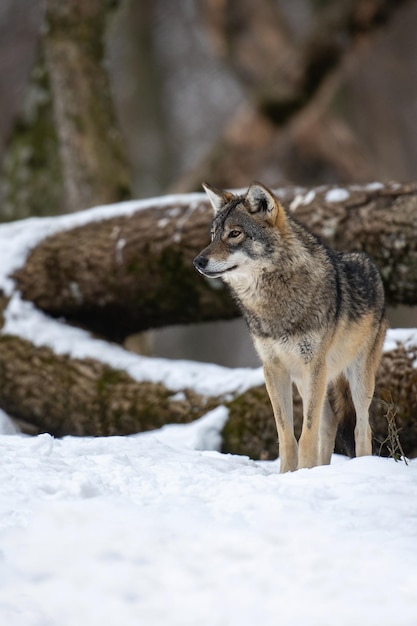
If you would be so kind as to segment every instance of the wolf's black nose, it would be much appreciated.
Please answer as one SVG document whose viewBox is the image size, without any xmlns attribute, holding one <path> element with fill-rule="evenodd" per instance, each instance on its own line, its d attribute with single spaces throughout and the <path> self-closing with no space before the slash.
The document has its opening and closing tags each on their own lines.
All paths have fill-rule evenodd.
<svg viewBox="0 0 417 626">
<path fill-rule="evenodd" d="M 205 269 L 208 263 L 208 258 L 203 256 L 198 256 L 194 259 L 193 263 L 196 269 L 201 271 Z"/>
</svg>

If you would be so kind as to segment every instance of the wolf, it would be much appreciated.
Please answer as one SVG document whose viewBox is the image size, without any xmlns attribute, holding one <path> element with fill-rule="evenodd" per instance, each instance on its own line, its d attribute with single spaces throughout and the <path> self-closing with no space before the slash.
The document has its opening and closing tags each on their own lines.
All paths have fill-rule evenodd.
<svg viewBox="0 0 417 626">
<path fill-rule="evenodd" d="M 384 290 L 378 270 L 365 254 L 337 252 L 327 246 L 284 208 L 272 191 L 260 183 L 252 182 L 246 194 L 238 195 L 203 184 L 214 211 L 211 229 L 211 242 L 193 261 L 195 268 L 206 277 L 219 277 L 228 285 L 245 318 L 255 347 L 262 362 L 266 386 L 271 402 L 278 433 L 281 472 L 329 464 L 334 448 L 337 429 L 344 414 L 341 410 L 348 386 L 356 418 L 354 441 L 356 456 L 372 455 L 372 438 L 369 420 L 369 408 L 374 393 L 375 379 L 387 326 L 385 317 Z M 296 385 L 303 401 L 303 424 L 299 442 L 295 438 L 293 425 L 292 382 Z"/>
</svg>

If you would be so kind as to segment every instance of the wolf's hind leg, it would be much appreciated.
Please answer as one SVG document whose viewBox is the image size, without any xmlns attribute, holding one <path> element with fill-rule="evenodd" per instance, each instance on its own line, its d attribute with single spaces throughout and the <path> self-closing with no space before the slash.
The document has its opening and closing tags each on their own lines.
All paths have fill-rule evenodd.
<svg viewBox="0 0 417 626">
<path fill-rule="evenodd" d="M 280 363 L 275 362 L 272 364 L 264 365 L 264 373 L 266 386 L 271 402 L 277 427 L 279 444 L 280 468 L 281 473 L 297 470 L 298 461 L 298 446 L 294 435 L 293 420 L 292 389 L 290 376 Z"/>
<path fill-rule="evenodd" d="M 355 440 L 355 452 L 356 456 L 372 455 L 372 435 L 369 420 L 369 409 L 373 395 L 374 389 L 374 377 L 373 372 L 367 371 L 363 360 L 362 362 L 354 364 L 348 371 L 348 378 L 351 390 L 352 398 L 356 413 Z"/>
<path fill-rule="evenodd" d="M 369 408 L 373 397 L 375 386 L 375 378 L 381 355 L 386 329 L 386 325 L 384 321 L 380 326 L 378 333 L 370 349 L 362 351 L 348 369 L 347 375 L 351 391 L 352 399 L 356 413 L 355 442 L 355 448 L 356 456 L 372 455 L 372 434 L 369 422 Z"/>
</svg>

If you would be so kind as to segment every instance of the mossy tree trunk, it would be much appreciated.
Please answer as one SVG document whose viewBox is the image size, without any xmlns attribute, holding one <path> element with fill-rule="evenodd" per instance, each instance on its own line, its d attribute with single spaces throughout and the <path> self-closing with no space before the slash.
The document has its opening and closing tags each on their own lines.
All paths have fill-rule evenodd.
<svg viewBox="0 0 417 626">
<path fill-rule="evenodd" d="M 74 211 L 98 204 L 120 201 L 130 196 L 130 184 L 126 157 L 116 122 L 108 76 L 104 64 L 104 37 L 107 13 L 110 4 L 99 0 L 66 0 L 46 0 L 46 14 L 45 55 L 53 96 L 54 113 L 59 143 L 60 156 L 64 175 L 65 195 L 68 211 Z"/>
<path fill-rule="evenodd" d="M 45 24 L 38 44 L 38 57 L 33 70 L 24 108 L 16 122 L 9 140 L 0 178 L 1 202 L 0 217 L 2 221 L 36 215 L 48 215 L 79 210 L 98 204 L 118 201 L 130 197 L 130 174 L 115 115 L 109 81 L 104 63 L 104 38 L 106 18 L 111 3 L 97 1 L 70 0 L 64 3 L 57 0 L 45 0 Z"/>
<path fill-rule="evenodd" d="M 129 216 L 116 217 L 59 233 L 46 239 L 33 250 L 25 266 L 13 275 L 25 299 L 33 301 L 38 308 L 56 317 L 63 317 L 109 339 L 120 342 L 128 335 L 149 329 L 170 325 L 235 317 L 239 313 L 222 283 L 204 280 L 198 276 L 192 264 L 195 253 L 206 245 L 210 211 L 203 199 L 190 211 L 189 202 L 174 202 L 168 206 L 161 206 L 157 201 L 151 202 L 149 208 Z"/>
<path fill-rule="evenodd" d="M 25 105 L 14 125 L 2 166 L 0 177 L 0 221 L 5 221 L 29 217 L 33 215 L 43 216 L 63 212 L 65 205 L 63 182 L 63 174 L 60 160 L 58 138 L 54 121 L 52 96 L 48 72 L 46 67 L 42 42 L 40 43 L 37 60 L 32 70 Z"/>
</svg>

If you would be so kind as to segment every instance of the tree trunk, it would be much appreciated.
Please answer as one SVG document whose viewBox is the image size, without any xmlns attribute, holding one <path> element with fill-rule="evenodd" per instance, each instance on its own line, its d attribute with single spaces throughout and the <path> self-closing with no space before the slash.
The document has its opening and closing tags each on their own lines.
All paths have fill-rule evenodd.
<svg viewBox="0 0 417 626">
<path fill-rule="evenodd" d="M 381 41 L 381 26 L 385 37 L 395 22 L 396 13 L 406 6 L 406 0 L 339 0 L 335 2 L 304 2 L 307 12 L 300 16 L 282 3 L 267 0 L 231 2 L 204 0 L 205 21 L 216 51 L 230 66 L 248 96 L 246 110 L 237 109 L 236 114 L 225 130 L 193 170 L 185 172 L 170 190 L 179 192 L 196 191 L 201 180 L 209 180 L 218 187 L 245 185 L 250 176 L 272 185 L 293 181 L 308 185 L 330 182 L 359 182 L 381 177 L 375 175 L 384 159 L 375 160 L 365 132 L 356 130 L 350 112 L 352 93 L 351 77 L 361 74 L 361 68 L 366 62 L 366 51 Z M 367 82 L 374 84 L 374 75 L 371 69 L 366 75 Z M 353 98 L 353 102 L 363 107 L 362 98 Z M 379 123 L 373 119 L 373 127 Z"/>
<path fill-rule="evenodd" d="M 58 138 L 53 117 L 53 108 L 49 77 L 45 63 L 43 47 L 39 45 L 38 58 L 32 71 L 25 106 L 14 125 L 8 144 L 1 170 L 0 183 L 1 200 L 0 209 L 0 221 L 17 220 L 35 215 L 42 216 L 63 212 L 65 203 Z"/>
<path fill-rule="evenodd" d="M 343 59 L 359 39 L 385 25 L 406 0 L 341 0 L 331 3 L 317 3 L 313 8 L 316 14 L 310 21 L 312 27 L 303 35 L 288 27 L 288 23 L 285 19 L 286 12 L 277 3 L 263 0 L 256 3 L 246 0 L 236 3 L 219 2 L 215 0 L 205 0 L 204 8 L 209 27 L 217 52 L 228 61 L 257 105 L 258 109 L 277 125 L 282 125 L 309 101 L 325 78 Z"/>
<path fill-rule="evenodd" d="M 25 264 L 13 276 L 22 295 L 48 314 L 65 318 L 119 342 L 129 334 L 160 326 L 230 318 L 239 314 L 223 283 L 205 280 L 195 272 L 191 260 L 207 243 L 212 214 L 203 196 L 184 196 L 151 201 L 143 208 L 129 216 L 114 217 L 55 234 L 41 242 L 30 254 Z M 324 187 L 311 190 L 290 188 L 278 190 L 283 202 L 292 208 L 294 214 L 336 249 L 365 251 L 374 259 L 382 274 L 388 303 L 417 305 L 417 185 L 377 185 L 343 189 Z"/>
<path fill-rule="evenodd" d="M 17 120 L 9 141 L 2 169 L 0 182 L 1 194 L 0 219 L 7 220 L 36 215 L 46 215 L 77 211 L 102 203 L 116 202 L 130 197 L 130 177 L 125 151 L 118 128 L 103 53 L 106 18 L 110 7 L 99 0 L 69 0 L 65 3 L 58 0 L 46 0 L 45 23 L 38 47 L 38 57 L 33 70 L 24 109 Z"/>
<path fill-rule="evenodd" d="M 104 63 L 104 34 L 107 9 L 101 0 L 69 0 L 65 2 L 58 0 L 46 0 L 46 19 L 45 50 L 53 97 L 53 104 L 66 192 L 67 211 L 75 211 L 102 203 L 116 202 L 130 197 L 130 185 L 126 157 L 116 122 L 109 82 Z"/>
</svg>

